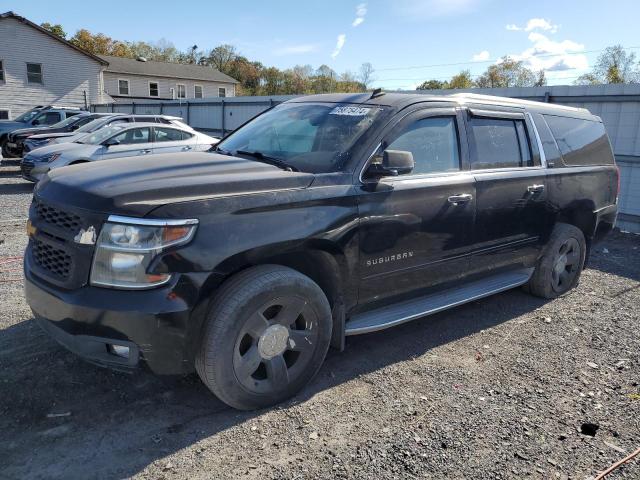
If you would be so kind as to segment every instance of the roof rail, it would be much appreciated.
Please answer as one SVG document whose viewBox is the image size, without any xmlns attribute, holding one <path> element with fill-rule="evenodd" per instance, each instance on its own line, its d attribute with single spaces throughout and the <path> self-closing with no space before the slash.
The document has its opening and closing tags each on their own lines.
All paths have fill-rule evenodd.
<svg viewBox="0 0 640 480">
<path fill-rule="evenodd" d="M 529 105 L 534 106 L 543 102 L 539 102 L 517 98 L 470 93 L 463 92 L 461 93 L 451 94 L 450 97 L 455 97 L 462 100 L 479 101 L 479 102 L 504 104 L 517 106 L 518 105 Z M 584 108 L 572 107 L 553 103 L 548 105 L 553 105 L 554 108 L 563 109 L 569 111 L 577 111 L 588 112 L 588 110 Z"/>
</svg>

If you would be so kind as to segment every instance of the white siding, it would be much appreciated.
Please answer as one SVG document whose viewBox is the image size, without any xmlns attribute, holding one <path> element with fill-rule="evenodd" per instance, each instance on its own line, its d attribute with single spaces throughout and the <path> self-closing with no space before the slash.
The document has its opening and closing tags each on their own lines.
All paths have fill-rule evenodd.
<svg viewBox="0 0 640 480">
<path fill-rule="evenodd" d="M 118 88 L 118 79 L 129 80 L 129 93 L 128 97 L 133 97 L 133 100 L 141 98 L 148 98 L 171 99 L 171 88 L 175 89 L 177 96 L 177 84 L 182 84 L 186 85 L 186 99 L 194 99 L 194 85 L 201 85 L 203 88 L 203 97 L 218 97 L 218 87 L 225 87 L 227 90 L 227 97 L 235 96 L 235 88 L 234 84 L 228 83 L 203 81 L 199 80 L 185 80 L 173 78 L 148 76 L 109 72 L 104 72 L 104 82 L 106 93 L 111 96 L 120 97 L 115 99 L 118 102 L 128 102 L 132 99 L 125 97 L 121 97 Z M 157 82 L 159 85 L 159 97 L 149 97 L 149 82 Z"/>
<path fill-rule="evenodd" d="M 37 105 L 55 104 L 63 106 L 84 107 L 84 92 L 86 92 L 88 104 L 107 101 L 100 89 L 102 65 L 97 61 L 79 52 L 41 32 L 12 18 L 0 19 L 0 58 L 3 62 L 5 81 L 0 83 L 0 110 L 9 109 L 13 118 Z M 33 84 L 27 83 L 26 63 L 38 63 L 42 65 L 44 84 Z"/>
</svg>

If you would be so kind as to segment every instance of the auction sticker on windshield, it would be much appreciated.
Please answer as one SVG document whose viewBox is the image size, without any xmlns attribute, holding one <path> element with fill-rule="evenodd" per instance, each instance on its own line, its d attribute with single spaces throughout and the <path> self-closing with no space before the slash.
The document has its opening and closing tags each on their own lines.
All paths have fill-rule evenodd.
<svg viewBox="0 0 640 480">
<path fill-rule="evenodd" d="M 333 109 L 329 114 L 335 115 L 358 116 L 364 116 L 368 114 L 371 109 L 366 107 L 344 106 L 338 106 Z"/>
</svg>

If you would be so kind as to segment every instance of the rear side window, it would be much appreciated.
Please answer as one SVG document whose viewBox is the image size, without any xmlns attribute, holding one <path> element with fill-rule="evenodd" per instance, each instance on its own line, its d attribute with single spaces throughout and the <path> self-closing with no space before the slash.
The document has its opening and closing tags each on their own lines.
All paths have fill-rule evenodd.
<svg viewBox="0 0 640 480">
<path fill-rule="evenodd" d="M 179 130 L 167 128 L 161 128 L 157 127 L 154 129 L 155 133 L 154 142 L 162 142 L 181 141 L 183 138 L 182 132 Z"/>
<path fill-rule="evenodd" d="M 555 139 L 562 156 L 564 164 L 568 166 L 599 165 L 614 163 L 609 142 L 603 124 L 595 121 L 549 115 L 543 115 Z"/>
<path fill-rule="evenodd" d="M 415 166 L 412 174 L 422 174 L 455 171 L 460 169 L 457 135 L 457 131 L 454 117 L 431 117 L 418 120 L 411 124 L 394 140 L 385 148 L 389 150 L 399 150 L 411 152 L 414 158 Z"/>
<path fill-rule="evenodd" d="M 471 117 L 469 123 L 475 146 L 475 152 L 471 160 L 471 169 L 478 169 L 512 168 L 532 166 L 532 160 L 531 151 L 525 125 L 523 120 L 517 120 L 497 118 Z"/>
</svg>

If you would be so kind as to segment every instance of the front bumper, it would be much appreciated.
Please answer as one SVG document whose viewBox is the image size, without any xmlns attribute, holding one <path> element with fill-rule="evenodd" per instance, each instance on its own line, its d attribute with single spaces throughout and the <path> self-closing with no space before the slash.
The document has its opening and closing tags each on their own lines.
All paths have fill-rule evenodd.
<svg viewBox="0 0 640 480">
<path fill-rule="evenodd" d="M 144 362 L 153 373 L 168 375 L 189 373 L 194 370 L 195 348 L 201 321 L 193 312 L 197 301 L 197 287 L 184 276 L 162 288 L 142 291 L 124 291 L 86 286 L 73 290 L 65 290 L 52 286 L 30 273 L 28 262 L 25 258 L 25 295 L 37 321 L 53 338 L 68 349 L 91 362 L 120 369 L 133 368 Z M 110 352 L 109 345 L 129 346 L 129 358 L 122 358 Z"/>
</svg>

